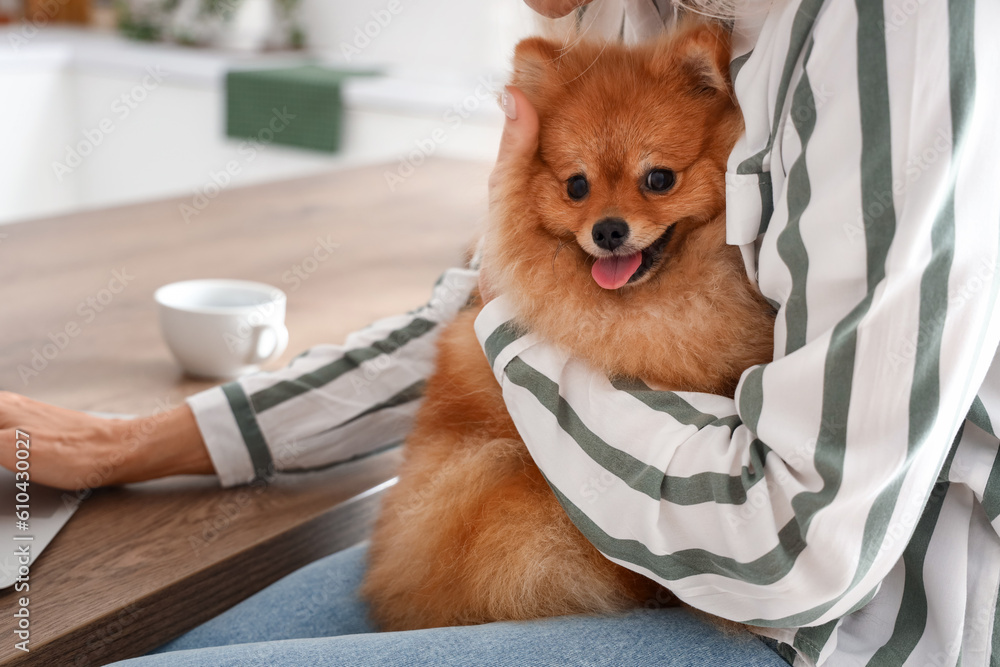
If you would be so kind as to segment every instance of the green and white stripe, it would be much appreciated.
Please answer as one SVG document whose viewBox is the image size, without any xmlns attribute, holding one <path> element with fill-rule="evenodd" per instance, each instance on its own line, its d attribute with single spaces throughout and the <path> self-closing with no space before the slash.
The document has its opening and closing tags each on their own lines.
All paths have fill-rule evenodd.
<svg viewBox="0 0 1000 667">
<path fill-rule="evenodd" d="M 427 305 L 408 314 L 383 319 L 349 336 L 344 345 L 326 345 L 314 347 L 280 371 L 254 375 L 188 398 L 223 485 L 239 484 L 282 471 L 307 470 L 351 460 L 404 440 L 421 402 L 423 385 L 433 370 L 436 340 L 442 323 L 450 321 L 467 300 L 477 281 L 477 272 L 466 269 L 451 269 L 438 280 Z"/>
<path fill-rule="evenodd" d="M 1000 514 L 1000 454 L 990 415 L 1000 417 L 1000 374 L 987 376 L 1000 340 L 996 271 L 1000 234 L 1000 142 L 994 127 L 1000 112 L 1000 9 L 982 0 L 912 2 L 777 2 L 755 33 L 737 21 L 736 88 L 748 130 L 729 160 L 729 241 L 750 244 L 759 254 L 748 272 L 778 309 L 774 362 L 746 372 L 734 401 L 702 410 L 699 398 L 606 381 L 543 342 L 526 346 L 522 336 L 515 356 L 487 345 L 512 415 L 553 490 L 581 531 L 612 560 L 665 582 L 682 600 L 707 611 L 767 628 L 799 665 L 990 665 L 1000 581 L 1000 540 L 992 524 Z M 486 307 L 476 326 L 484 342 L 511 316 L 502 298 Z"/>
</svg>

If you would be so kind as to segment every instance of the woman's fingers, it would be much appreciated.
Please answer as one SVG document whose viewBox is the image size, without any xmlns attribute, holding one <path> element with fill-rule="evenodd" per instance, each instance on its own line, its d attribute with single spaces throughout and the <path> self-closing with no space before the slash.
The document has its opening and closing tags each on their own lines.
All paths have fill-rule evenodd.
<svg viewBox="0 0 1000 667">
<path fill-rule="evenodd" d="M 50 405 L 8 392 L 0 392 L 0 466 L 13 470 L 29 472 L 30 481 L 65 489 L 72 489 L 114 483 L 124 461 L 123 422 L 95 417 L 87 414 Z M 93 474 L 98 470 L 102 471 L 100 475 Z"/>
<path fill-rule="evenodd" d="M 495 197 L 506 170 L 513 164 L 523 164 L 532 158 L 538 147 L 539 119 L 536 111 L 521 91 L 514 86 L 506 86 L 501 96 L 500 105 L 506 117 L 495 166 L 489 177 L 490 200 L 492 209 Z M 488 303 L 496 296 L 490 281 L 488 258 L 484 255 L 479 271 L 479 287 L 480 295 L 484 303 Z"/>
<path fill-rule="evenodd" d="M 506 117 L 501 139 L 496 163 L 490 177 L 490 189 L 496 188 L 506 166 L 512 162 L 527 159 L 537 150 L 539 127 L 539 119 L 536 111 L 521 91 L 514 86 L 506 86 L 501 96 L 501 105 Z"/>
<path fill-rule="evenodd" d="M 214 467 L 192 411 L 187 404 L 159 413 L 134 419 L 107 419 L 43 403 L 17 395 L 0 392 L 0 465 L 11 470 L 17 467 L 16 442 L 18 430 L 30 436 L 29 468 L 31 481 L 63 489 L 77 489 L 141 481 L 179 474 L 212 474 Z"/>
</svg>

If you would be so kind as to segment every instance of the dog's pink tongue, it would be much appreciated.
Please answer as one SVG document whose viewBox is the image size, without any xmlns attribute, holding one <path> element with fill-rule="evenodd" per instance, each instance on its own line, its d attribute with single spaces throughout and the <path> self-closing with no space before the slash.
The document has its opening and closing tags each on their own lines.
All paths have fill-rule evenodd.
<svg viewBox="0 0 1000 667">
<path fill-rule="evenodd" d="M 594 279 L 603 289 L 617 289 L 625 285 L 640 266 L 642 260 L 641 251 L 627 256 L 615 256 L 598 259 L 592 267 L 592 275 Z"/>
</svg>

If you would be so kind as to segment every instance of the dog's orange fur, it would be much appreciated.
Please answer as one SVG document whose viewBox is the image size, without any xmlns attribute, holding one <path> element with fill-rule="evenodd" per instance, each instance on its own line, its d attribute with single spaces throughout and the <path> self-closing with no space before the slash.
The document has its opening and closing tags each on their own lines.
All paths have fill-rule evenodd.
<svg viewBox="0 0 1000 667">
<path fill-rule="evenodd" d="M 741 116 L 732 99 L 728 75 L 729 37 L 717 27 L 690 24 L 655 44 L 630 49 L 615 45 L 580 44 L 566 50 L 536 37 L 517 45 L 514 81 L 537 109 L 541 124 L 538 151 L 523 162 L 507 165 L 492 188 L 493 214 L 486 237 L 485 262 L 496 290 L 512 300 L 516 322 L 611 376 L 640 379 L 656 387 L 732 394 L 742 370 L 771 358 L 773 312 L 747 281 L 738 249 L 725 245 L 724 174 L 728 155 L 741 130 Z M 362 590 L 381 629 L 399 630 L 593 612 L 611 612 L 667 599 L 656 583 L 607 561 L 574 527 L 531 460 L 506 410 L 502 395 L 472 328 L 478 306 L 465 310 L 441 335 L 436 373 L 428 382 L 425 401 L 407 445 L 399 483 L 387 494 L 369 551 L 369 568 Z M 590 275 L 597 249 L 591 238 L 592 225 L 609 215 L 627 220 L 635 244 L 645 248 L 674 224 L 674 232 L 662 256 L 642 278 L 617 290 L 602 289 Z M 645 172 L 654 167 L 667 167 L 677 173 L 675 186 L 665 194 L 642 189 Z M 568 177 L 586 173 L 591 191 L 582 201 L 574 201 L 565 192 Z"/>
</svg>

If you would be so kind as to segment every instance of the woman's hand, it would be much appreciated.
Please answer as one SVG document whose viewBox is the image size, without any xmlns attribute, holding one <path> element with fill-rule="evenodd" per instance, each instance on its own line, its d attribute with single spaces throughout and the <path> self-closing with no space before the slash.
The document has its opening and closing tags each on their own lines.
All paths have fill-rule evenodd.
<svg viewBox="0 0 1000 667">
<path fill-rule="evenodd" d="M 192 412 L 187 405 L 159 414 L 132 420 L 106 419 L 46 404 L 10 392 L 0 392 L 0 466 L 15 470 L 15 444 L 18 430 L 30 436 L 29 472 L 31 481 L 61 489 L 72 490 L 140 481 L 176 474 L 210 474 L 214 470 Z"/>
<path fill-rule="evenodd" d="M 589 4 L 590 0 L 525 0 L 525 2 L 531 9 L 544 16 L 550 18 L 559 18 L 567 15 L 577 8 L 584 5 Z"/>
<path fill-rule="evenodd" d="M 491 216 L 494 214 L 495 204 L 494 200 L 501 182 L 507 170 L 514 164 L 523 164 L 537 149 L 539 129 L 539 119 L 537 113 L 520 90 L 512 86 L 506 86 L 501 96 L 500 103 L 506 117 L 495 166 L 490 175 L 488 184 Z M 483 302 L 487 303 L 496 296 L 490 285 L 487 259 L 484 255 L 479 272 L 479 288 Z"/>
</svg>

